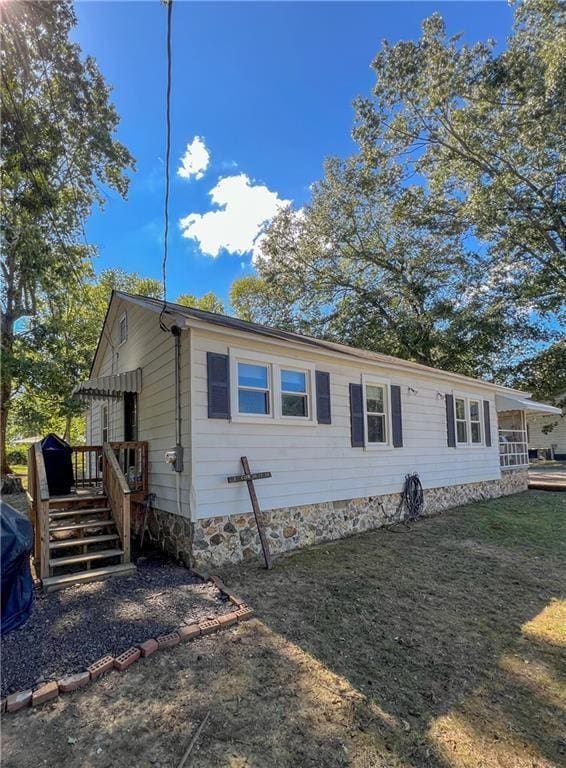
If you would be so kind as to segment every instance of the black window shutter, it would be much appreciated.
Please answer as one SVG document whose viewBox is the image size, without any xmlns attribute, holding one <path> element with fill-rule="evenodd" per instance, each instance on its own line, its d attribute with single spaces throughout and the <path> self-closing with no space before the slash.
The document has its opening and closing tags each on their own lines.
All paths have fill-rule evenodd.
<svg viewBox="0 0 566 768">
<path fill-rule="evenodd" d="M 330 373 L 316 370 L 315 372 L 316 384 L 316 397 L 317 415 L 318 423 L 323 424 L 331 424 L 331 409 L 330 386 Z"/>
<path fill-rule="evenodd" d="M 390 389 L 391 393 L 392 428 L 392 442 L 394 447 L 403 447 L 402 421 L 401 388 L 397 385 L 392 385 Z"/>
<path fill-rule="evenodd" d="M 490 447 L 492 443 L 491 440 L 491 433 L 490 410 L 490 405 L 489 401 L 483 400 L 484 422 L 485 446 Z"/>
<path fill-rule="evenodd" d="M 452 394 L 446 394 L 445 397 L 447 429 L 447 441 L 448 447 L 456 447 L 456 434 L 455 427 L 454 404 L 454 399 Z"/>
<path fill-rule="evenodd" d="M 363 406 L 362 385 L 350 383 L 349 387 L 350 391 L 350 405 L 351 427 L 351 445 L 354 447 L 363 447 L 364 443 L 364 421 Z"/>
<path fill-rule="evenodd" d="M 207 352 L 208 399 L 208 418 L 223 419 L 230 419 L 229 359 L 228 355 L 216 353 Z"/>
</svg>

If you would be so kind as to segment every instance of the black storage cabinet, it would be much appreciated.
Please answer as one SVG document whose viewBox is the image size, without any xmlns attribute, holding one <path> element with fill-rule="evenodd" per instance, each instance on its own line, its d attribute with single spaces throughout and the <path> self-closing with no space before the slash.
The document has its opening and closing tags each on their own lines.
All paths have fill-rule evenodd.
<svg viewBox="0 0 566 768">
<path fill-rule="evenodd" d="M 72 449 L 70 445 L 55 434 L 51 433 L 44 438 L 41 443 L 45 466 L 49 491 L 50 495 L 62 495 L 70 493 L 72 487 L 74 483 L 72 460 Z"/>
</svg>

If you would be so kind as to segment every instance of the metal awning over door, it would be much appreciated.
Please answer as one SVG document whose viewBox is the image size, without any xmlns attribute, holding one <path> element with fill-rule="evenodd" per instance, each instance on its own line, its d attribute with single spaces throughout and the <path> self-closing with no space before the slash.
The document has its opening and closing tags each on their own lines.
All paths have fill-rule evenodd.
<svg viewBox="0 0 566 768">
<path fill-rule="evenodd" d="M 142 368 L 117 374 L 90 379 L 78 385 L 73 392 L 74 396 L 83 401 L 88 401 L 97 399 L 120 398 L 125 392 L 138 393 L 141 391 L 142 381 Z"/>
</svg>

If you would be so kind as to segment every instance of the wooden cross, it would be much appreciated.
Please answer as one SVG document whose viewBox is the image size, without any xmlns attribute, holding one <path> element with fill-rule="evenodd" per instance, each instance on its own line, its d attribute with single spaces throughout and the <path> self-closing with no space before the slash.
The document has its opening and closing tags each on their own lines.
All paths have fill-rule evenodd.
<svg viewBox="0 0 566 768">
<path fill-rule="evenodd" d="M 244 474 L 227 477 L 228 483 L 247 482 L 248 489 L 261 543 L 266 566 L 267 570 L 272 568 L 272 560 L 268 542 L 265 533 L 263 522 L 254 484 L 254 479 L 263 479 L 272 477 L 271 472 L 265 472 L 251 473 L 247 457 L 243 456 L 241 461 Z"/>
</svg>

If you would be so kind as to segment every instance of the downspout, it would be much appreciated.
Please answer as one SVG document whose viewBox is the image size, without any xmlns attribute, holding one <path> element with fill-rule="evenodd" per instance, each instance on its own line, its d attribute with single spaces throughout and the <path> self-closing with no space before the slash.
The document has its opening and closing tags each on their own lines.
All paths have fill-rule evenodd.
<svg viewBox="0 0 566 768">
<path fill-rule="evenodd" d="M 181 383 L 180 379 L 181 375 L 180 357 L 181 349 L 181 330 L 176 324 L 170 329 L 175 341 L 174 365 L 175 391 L 175 461 L 173 467 L 176 477 L 176 490 L 177 512 L 179 516 L 182 516 L 181 498 L 180 475 L 184 468 L 182 438 L 182 431 L 181 388 Z"/>
</svg>

